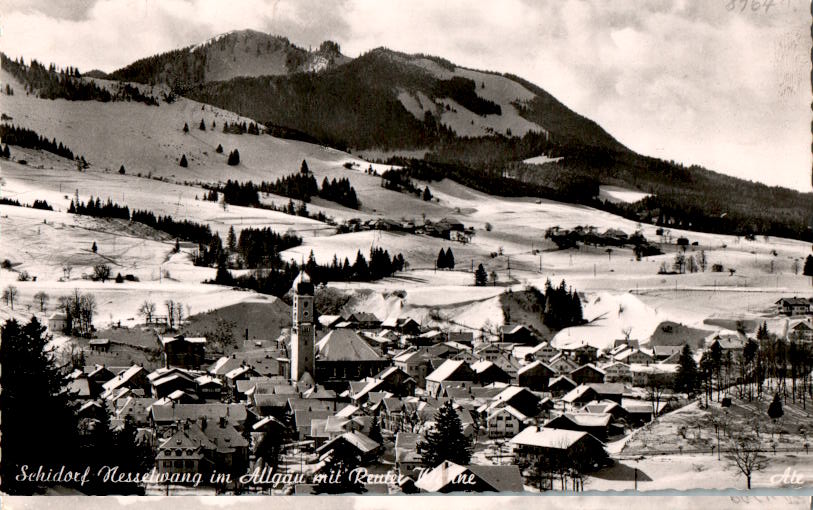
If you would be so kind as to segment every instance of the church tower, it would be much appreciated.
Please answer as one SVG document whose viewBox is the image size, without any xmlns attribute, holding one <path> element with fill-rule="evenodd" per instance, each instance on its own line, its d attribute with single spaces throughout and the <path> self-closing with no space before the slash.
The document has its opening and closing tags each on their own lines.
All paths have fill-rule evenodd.
<svg viewBox="0 0 813 510">
<path fill-rule="evenodd" d="M 302 270 L 293 283 L 292 328 L 291 336 L 290 377 L 292 382 L 297 383 L 306 372 L 315 378 L 314 365 L 315 367 L 314 354 L 315 334 L 313 305 L 314 299 L 314 286 L 306 273 Z"/>
</svg>

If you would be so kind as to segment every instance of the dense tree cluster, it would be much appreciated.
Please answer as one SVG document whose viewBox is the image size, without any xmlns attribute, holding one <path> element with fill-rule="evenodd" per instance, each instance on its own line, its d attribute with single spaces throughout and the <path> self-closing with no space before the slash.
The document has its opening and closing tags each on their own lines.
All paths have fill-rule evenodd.
<svg viewBox="0 0 813 510">
<path fill-rule="evenodd" d="M 258 125 L 252 121 L 248 124 L 244 121 L 241 123 L 235 122 L 231 124 L 224 122 L 222 130 L 223 133 L 232 134 L 244 134 L 246 133 L 254 135 L 259 135 L 260 131 Z"/>
<path fill-rule="evenodd" d="M 20 202 L 18 200 L 4 197 L 0 197 L 0 204 L 21 207 L 29 207 L 35 209 L 37 209 L 53 211 L 53 207 L 44 200 L 35 199 L 32 205 L 27 205 Z"/>
<path fill-rule="evenodd" d="M 301 245 L 302 238 L 293 233 L 280 234 L 267 227 L 265 228 L 245 228 L 241 230 L 236 243 L 236 251 L 241 257 L 245 267 L 252 268 L 266 267 L 281 263 L 280 252 Z"/>
<path fill-rule="evenodd" d="M 385 277 L 392 276 L 395 272 L 403 270 L 405 261 L 401 253 L 391 257 L 387 250 L 376 247 L 370 249 L 369 260 L 359 250 L 353 263 L 346 257 L 342 264 L 335 255 L 330 265 L 317 265 L 312 251 L 310 255 L 305 268 L 314 283 L 318 284 L 333 281 L 374 281 Z"/>
<path fill-rule="evenodd" d="M 561 281 L 558 287 L 554 287 L 548 279 L 545 284 L 544 296 L 545 302 L 543 323 L 552 330 L 560 330 L 568 327 L 581 325 L 585 323 L 581 301 L 576 291 L 568 288 L 564 280 Z"/>
<path fill-rule="evenodd" d="M 79 214 L 96 217 L 107 218 L 115 218 L 119 219 L 130 220 L 130 209 L 126 206 L 120 206 L 112 201 L 109 197 L 106 203 L 103 203 L 98 196 L 95 200 L 91 195 L 87 203 L 72 200 L 67 213 Z"/>
<path fill-rule="evenodd" d="M 212 233 L 210 228 L 207 224 L 202 224 L 187 220 L 176 221 L 169 215 L 156 217 L 151 211 L 141 210 L 134 210 L 132 214 L 132 221 L 144 224 L 151 227 L 164 232 L 174 237 L 188 241 L 202 243 L 208 243 L 212 237 Z"/>
<path fill-rule="evenodd" d="M 159 106 L 158 100 L 153 96 L 149 94 L 144 94 L 139 87 L 131 85 L 127 83 L 119 83 L 115 94 L 112 99 L 115 101 L 132 101 L 141 102 L 149 106 Z"/>
<path fill-rule="evenodd" d="M 323 180 L 319 194 L 320 198 L 332 201 L 349 208 L 353 209 L 357 209 L 361 206 L 354 189 L 347 178 L 333 179 L 329 181 L 326 176 Z"/>
<path fill-rule="evenodd" d="M 226 184 L 215 190 L 211 190 L 203 197 L 207 200 L 217 200 L 217 192 L 222 193 L 226 203 L 241 206 L 259 206 L 260 202 L 258 192 L 271 193 L 306 202 L 315 196 L 330 200 L 350 208 L 357 209 L 360 205 L 355 191 L 347 178 L 329 180 L 325 178 L 320 189 L 314 176 L 308 172 L 300 172 L 279 178 L 273 182 L 262 181 L 258 186 L 251 181 L 242 182 L 228 180 Z M 286 210 L 289 214 L 305 216 L 304 211 L 294 210 L 292 201 L 290 211 Z"/>
<path fill-rule="evenodd" d="M 0 137 L 6 145 L 14 145 L 26 148 L 43 150 L 71 160 L 74 160 L 74 153 L 60 142 L 55 139 L 49 140 L 32 130 L 5 124 L 0 124 Z"/>
<path fill-rule="evenodd" d="M 24 84 L 27 92 L 36 94 L 42 99 L 55 99 L 60 98 L 75 101 L 93 100 L 107 102 L 114 98 L 107 89 L 99 86 L 91 81 L 86 81 L 82 79 L 78 69 L 71 67 L 59 70 L 52 63 L 48 68 L 33 59 L 27 67 L 22 59 L 11 60 L 4 54 L 0 54 L 3 69 L 11 73 L 16 79 Z"/>
<path fill-rule="evenodd" d="M 219 267 L 216 279 L 209 283 L 231 285 L 281 297 L 290 290 L 293 281 L 302 269 L 306 270 L 314 283 L 319 284 L 331 281 L 372 281 L 389 276 L 404 269 L 406 262 L 401 253 L 391 257 L 387 250 L 372 247 L 369 260 L 359 251 L 353 264 L 347 258 L 341 263 L 335 255 L 330 265 L 317 264 L 312 252 L 306 264 L 300 267 L 295 261 L 279 262 L 269 261 L 267 265 L 263 264 L 259 266 L 250 274 L 233 277 L 225 266 Z"/>
<path fill-rule="evenodd" d="M 456 76 L 448 80 L 439 80 L 435 82 L 432 91 L 435 98 L 449 98 L 474 113 L 482 116 L 489 115 L 501 115 L 502 111 L 500 105 L 488 100 L 479 97 L 476 92 L 476 84 L 472 79 Z"/>
<path fill-rule="evenodd" d="M 308 173 L 299 172 L 282 177 L 273 182 L 267 182 L 263 181 L 259 186 L 259 190 L 267 193 L 271 193 L 306 202 L 309 202 L 312 197 L 319 195 L 319 188 L 316 180 L 312 173 Z"/>
<path fill-rule="evenodd" d="M 227 163 L 230 166 L 235 166 L 239 165 L 240 161 L 240 157 L 239 152 L 236 148 L 234 150 L 230 152 L 228 156 Z"/>
</svg>

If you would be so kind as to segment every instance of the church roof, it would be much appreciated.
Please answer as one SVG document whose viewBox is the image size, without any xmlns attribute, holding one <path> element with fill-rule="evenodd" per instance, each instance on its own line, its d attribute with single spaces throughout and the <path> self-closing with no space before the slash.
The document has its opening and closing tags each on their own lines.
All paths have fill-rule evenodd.
<svg viewBox="0 0 813 510">
<path fill-rule="evenodd" d="M 380 355 L 363 339 L 359 335 L 353 331 L 348 329 L 337 329 L 330 332 L 321 339 L 316 345 L 316 350 L 321 361 L 376 361 L 381 359 Z"/>
<path fill-rule="evenodd" d="M 312 282 L 308 274 L 302 269 L 298 275 L 293 282 L 292 289 L 295 293 L 300 294 L 307 294 L 312 295 L 314 292 L 314 287 Z"/>
</svg>

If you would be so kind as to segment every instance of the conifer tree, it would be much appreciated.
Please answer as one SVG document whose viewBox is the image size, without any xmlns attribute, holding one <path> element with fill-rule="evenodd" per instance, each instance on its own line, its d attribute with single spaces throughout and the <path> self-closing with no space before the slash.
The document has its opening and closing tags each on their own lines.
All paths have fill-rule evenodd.
<svg viewBox="0 0 813 510">
<path fill-rule="evenodd" d="M 183 128 L 183 132 L 186 133 L 190 132 L 189 131 L 189 128 L 187 123 L 185 123 Z"/>
<path fill-rule="evenodd" d="M 218 144 L 217 148 L 215 150 L 216 153 L 222 154 L 223 152 L 223 148 L 221 144 Z"/>
<path fill-rule="evenodd" d="M 488 276 L 482 264 L 479 264 L 475 272 L 475 286 L 487 286 Z"/>
<path fill-rule="evenodd" d="M 199 125 L 199 130 L 204 131 L 206 131 L 206 125 L 203 118 L 202 118 Z"/>
<path fill-rule="evenodd" d="M 10 494 L 26 494 L 37 490 L 37 484 L 17 481 L 21 465 L 35 466 L 44 465 L 44 471 L 65 465 L 67 470 L 81 463 L 77 456 L 78 429 L 76 417 L 67 390 L 68 382 L 67 373 L 56 361 L 52 350 L 46 347 L 50 339 L 46 334 L 46 328 L 40 324 L 36 318 L 32 318 L 26 325 L 22 326 L 14 319 L 7 320 L 0 329 L 0 362 L 2 369 L 0 376 L 0 411 L 2 415 L 0 430 L 3 440 L 0 462 L 0 488 Z"/>
<path fill-rule="evenodd" d="M 236 237 L 234 227 L 230 226 L 227 237 L 227 247 L 230 252 L 234 252 L 236 248 Z"/>
<path fill-rule="evenodd" d="M 446 253 L 446 267 L 449 269 L 454 269 L 455 265 L 455 261 L 451 248 L 447 248 Z"/>
<path fill-rule="evenodd" d="M 381 444 L 383 440 L 379 420 L 376 414 L 373 418 L 370 428 L 370 431 L 368 435 L 369 438 L 378 443 Z"/>
<path fill-rule="evenodd" d="M 685 344 L 681 352 L 678 363 L 678 369 L 674 383 L 674 388 L 676 392 L 687 393 L 690 397 L 693 396 L 697 389 L 699 381 L 697 364 L 693 358 L 691 349 L 689 345 Z"/>
<path fill-rule="evenodd" d="M 436 262 L 436 268 L 439 269 L 444 269 L 447 267 L 446 262 L 446 253 L 445 251 L 442 247 L 439 251 L 438 256 Z"/>
<path fill-rule="evenodd" d="M 445 404 L 439 408 L 434 417 L 435 425 L 426 435 L 426 440 L 419 443 L 418 447 L 425 465 L 435 467 L 445 460 L 461 465 L 469 465 L 472 453 L 472 444 L 464 435 L 461 421 L 450 399 Z"/>
<path fill-rule="evenodd" d="M 188 167 L 188 162 L 184 154 L 181 158 L 179 162 L 179 166 L 184 167 L 184 168 Z"/>
<path fill-rule="evenodd" d="M 768 408 L 768 414 L 771 419 L 775 421 L 783 416 L 784 414 L 781 398 L 778 392 L 777 392 Z"/>
</svg>

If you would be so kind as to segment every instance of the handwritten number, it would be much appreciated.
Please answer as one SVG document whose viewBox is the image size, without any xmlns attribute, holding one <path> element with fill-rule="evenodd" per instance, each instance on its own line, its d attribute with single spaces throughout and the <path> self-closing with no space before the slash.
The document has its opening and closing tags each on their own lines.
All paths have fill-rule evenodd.
<svg viewBox="0 0 813 510">
<path fill-rule="evenodd" d="M 726 5 L 726 9 L 729 11 L 733 11 L 736 5 L 736 0 L 729 0 L 729 1 Z"/>
<path fill-rule="evenodd" d="M 759 0 L 752 0 L 751 3 L 751 10 L 754 11 L 758 11 L 761 6 Z"/>
<path fill-rule="evenodd" d="M 765 11 L 766 15 L 770 7 L 772 7 L 774 4 L 774 0 L 766 0 L 764 3 Z"/>
</svg>

